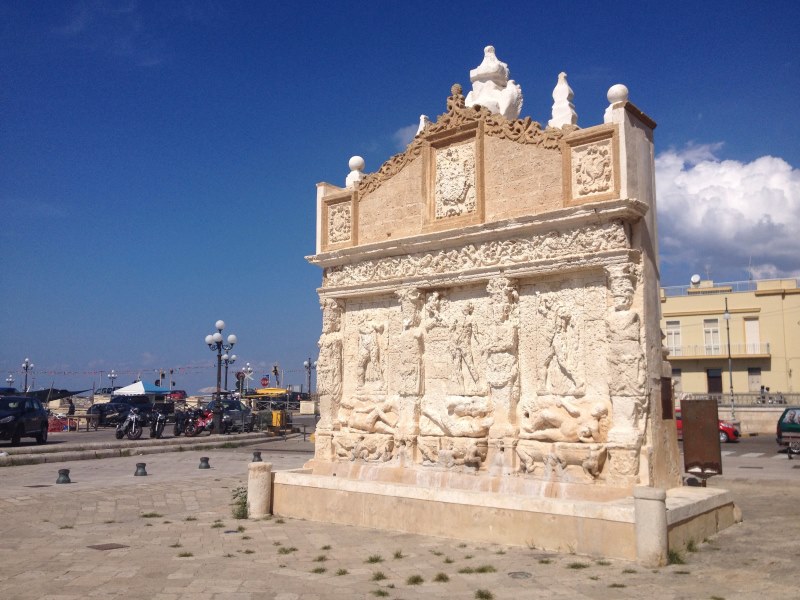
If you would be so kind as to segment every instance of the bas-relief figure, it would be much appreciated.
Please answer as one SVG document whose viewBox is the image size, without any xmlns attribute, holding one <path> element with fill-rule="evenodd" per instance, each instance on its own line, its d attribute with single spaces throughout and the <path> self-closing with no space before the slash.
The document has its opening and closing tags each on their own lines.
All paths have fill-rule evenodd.
<svg viewBox="0 0 800 600">
<path fill-rule="evenodd" d="M 494 422 L 491 433 L 493 438 L 502 438 L 513 434 L 516 408 L 520 390 L 518 359 L 518 311 L 516 310 L 519 297 L 514 280 L 503 277 L 498 277 L 490 280 L 487 286 L 490 302 L 491 320 L 487 333 L 486 358 L 486 372 L 489 396 L 494 412 Z"/>
<path fill-rule="evenodd" d="M 627 443 L 636 443 L 641 435 L 640 428 L 640 420 L 646 400 L 645 392 L 646 376 L 643 349 L 641 343 L 641 323 L 639 314 L 632 307 L 637 276 L 635 270 L 630 265 L 618 265 L 607 268 L 609 290 L 613 305 L 608 309 L 607 322 L 609 377 L 609 389 L 613 410 L 613 426 L 609 435 L 611 441 Z"/>
<path fill-rule="evenodd" d="M 360 323 L 358 331 L 357 378 L 357 388 L 362 389 L 381 390 L 385 387 L 382 344 L 381 339 L 385 329 L 384 323 L 374 320 L 368 315 L 365 320 Z"/>
<path fill-rule="evenodd" d="M 543 356 L 538 365 L 538 377 L 541 394 L 552 394 L 576 396 L 584 394 L 584 386 L 578 372 L 580 352 L 580 332 L 569 308 L 555 301 L 548 295 L 543 297 L 539 303 L 538 309 L 543 336 Z"/>
<path fill-rule="evenodd" d="M 461 318 L 454 319 L 450 329 L 453 333 L 451 352 L 454 363 L 454 374 L 457 387 L 456 393 L 463 394 L 473 394 L 478 392 L 479 375 L 476 366 L 474 356 L 476 352 L 480 352 L 478 336 L 478 327 L 473 318 L 474 306 L 470 300 L 463 306 Z"/>
<path fill-rule="evenodd" d="M 343 306 L 340 301 L 328 298 L 321 301 L 322 319 L 322 334 L 317 345 L 320 350 L 317 365 L 317 386 L 320 402 L 320 421 L 316 427 L 320 430 L 329 430 L 338 424 L 332 422 L 332 415 L 338 414 L 342 391 L 342 342 L 341 326 Z"/>
<path fill-rule="evenodd" d="M 398 375 L 398 392 L 400 396 L 411 397 L 417 397 L 422 394 L 424 383 L 424 369 L 423 365 L 424 343 L 424 329 L 421 325 L 421 315 L 424 295 L 420 290 L 412 288 L 402 290 L 397 292 L 401 307 L 402 328 L 397 340 L 397 353 L 399 357 L 397 369 Z"/>
</svg>

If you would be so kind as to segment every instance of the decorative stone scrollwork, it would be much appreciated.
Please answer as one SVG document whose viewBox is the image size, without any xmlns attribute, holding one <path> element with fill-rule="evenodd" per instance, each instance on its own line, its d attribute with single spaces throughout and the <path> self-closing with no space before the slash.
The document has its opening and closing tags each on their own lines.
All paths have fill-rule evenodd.
<svg viewBox="0 0 800 600">
<path fill-rule="evenodd" d="M 494 114 L 488 109 L 482 106 L 466 107 L 461 85 L 455 83 L 451 89 L 451 96 L 446 100 L 447 112 L 439 116 L 436 121 L 421 130 L 404 152 L 392 156 L 375 172 L 367 175 L 356 184 L 360 195 L 367 194 L 375 190 L 385 181 L 397 174 L 407 165 L 420 156 L 426 141 L 432 136 L 448 130 L 457 128 L 462 125 L 483 122 L 485 135 L 509 140 L 518 143 L 538 146 L 550 150 L 558 150 L 563 136 L 578 128 L 573 126 L 566 126 L 562 129 L 556 128 L 548 128 L 542 131 L 541 124 L 527 117 L 523 119 L 509 120 L 498 114 Z"/>
<path fill-rule="evenodd" d="M 621 222 L 615 221 L 605 224 L 588 226 L 563 232 L 554 230 L 546 233 L 468 245 L 448 250 L 416 253 L 400 257 L 390 257 L 327 268 L 323 280 L 323 287 L 350 285 L 410 277 L 441 275 L 460 272 L 466 269 L 493 266 L 513 266 L 519 263 L 628 248 L 628 240 Z"/>
</svg>

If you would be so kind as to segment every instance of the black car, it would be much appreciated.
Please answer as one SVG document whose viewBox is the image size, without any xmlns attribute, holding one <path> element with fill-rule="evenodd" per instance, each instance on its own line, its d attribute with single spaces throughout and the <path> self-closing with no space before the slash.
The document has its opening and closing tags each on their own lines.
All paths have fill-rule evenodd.
<svg viewBox="0 0 800 600">
<path fill-rule="evenodd" d="M 0 440 L 10 440 L 13 447 L 19 444 L 22 437 L 35 437 L 37 443 L 41 444 L 46 443 L 48 435 L 48 414 L 38 399 L 29 397 L 15 396 L 2 396 L 0 400 Z"/>
<path fill-rule="evenodd" d="M 124 420 L 130 410 L 130 405 L 126 403 L 116 402 L 102 403 L 94 404 L 87 409 L 87 415 L 98 415 L 97 421 L 97 425 L 101 426 L 110 425 L 115 425 Z"/>
</svg>

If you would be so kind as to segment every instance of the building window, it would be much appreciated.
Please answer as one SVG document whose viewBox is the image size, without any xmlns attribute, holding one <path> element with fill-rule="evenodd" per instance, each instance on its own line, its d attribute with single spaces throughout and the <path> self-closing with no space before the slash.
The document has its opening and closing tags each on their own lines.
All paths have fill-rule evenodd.
<svg viewBox="0 0 800 600">
<path fill-rule="evenodd" d="M 704 333 L 705 355 L 720 355 L 720 344 L 719 321 L 718 319 L 704 319 Z"/>
<path fill-rule="evenodd" d="M 682 392 L 682 374 L 681 369 L 677 368 L 672 368 L 672 381 L 673 391 L 676 396 Z"/>
<path fill-rule="evenodd" d="M 748 390 L 751 392 L 760 392 L 762 384 L 761 381 L 761 368 L 758 367 L 752 368 L 748 368 Z"/>
<path fill-rule="evenodd" d="M 666 344 L 671 356 L 682 356 L 681 338 L 680 321 L 666 321 Z"/>
<path fill-rule="evenodd" d="M 760 334 L 759 321 L 757 318 L 747 318 L 744 320 L 745 328 L 746 352 L 748 354 L 761 354 Z"/>
<path fill-rule="evenodd" d="M 707 392 L 710 394 L 722 394 L 722 369 L 707 369 Z"/>
</svg>

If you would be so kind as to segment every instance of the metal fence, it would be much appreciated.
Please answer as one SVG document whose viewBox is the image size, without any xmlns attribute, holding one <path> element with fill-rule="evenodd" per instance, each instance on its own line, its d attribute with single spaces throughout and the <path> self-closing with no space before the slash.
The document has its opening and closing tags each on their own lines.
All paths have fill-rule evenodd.
<svg viewBox="0 0 800 600">
<path fill-rule="evenodd" d="M 734 406 L 758 406 L 781 405 L 800 405 L 800 393 L 783 393 L 779 392 L 775 393 L 769 392 L 764 393 L 756 392 L 750 393 L 733 393 L 733 402 Z M 686 393 L 677 395 L 680 400 L 689 399 L 711 399 L 715 400 L 719 406 L 730 405 L 731 401 L 731 394 L 712 394 Z"/>
</svg>

